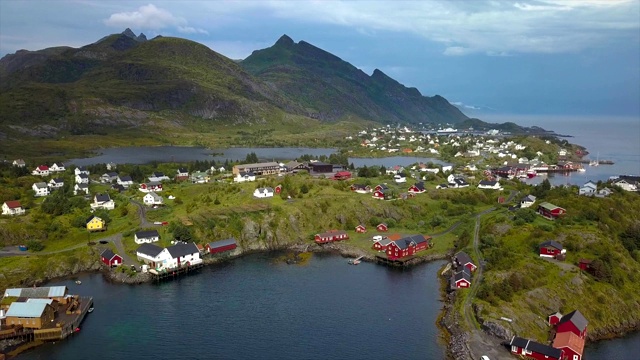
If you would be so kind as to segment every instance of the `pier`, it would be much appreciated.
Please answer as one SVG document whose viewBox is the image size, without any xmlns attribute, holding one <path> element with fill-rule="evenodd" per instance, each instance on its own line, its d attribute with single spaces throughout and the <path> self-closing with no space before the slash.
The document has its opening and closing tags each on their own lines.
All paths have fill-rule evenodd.
<svg viewBox="0 0 640 360">
<path fill-rule="evenodd" d="M 200 262 L 200 263 L 192 265 L 187 266 L 183 266 L 176 268 L 168 270 L 164 270 L 158 271 L 154 269 L 150 269 L 148 272 L 153 276 L 153 280 L 157 282 L 164 281 L 168 281 L 173 280 L 181 276 L 190 274 L 196 272 L 204 266 L 204 263 Z"/>
<path fill-rule="evenodd" d="M 378 254 L 380 255 L 376 255 L 376 259 L 377 263 L 393 267 L 406 267 L 410 265 L 411 265 L 411 260 L 412 260 L 419 257 L 414 255 L 407 256 L 401 259 L 397 259 L 393 260 L 389 259 L 387 255 L 385 254 Z"/>
</svg>

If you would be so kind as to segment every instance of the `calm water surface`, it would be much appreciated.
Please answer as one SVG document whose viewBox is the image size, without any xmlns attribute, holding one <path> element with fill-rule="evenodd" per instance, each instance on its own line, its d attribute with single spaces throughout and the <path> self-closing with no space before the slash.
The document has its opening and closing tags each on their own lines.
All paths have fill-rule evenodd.
<svg viewBox="0 0 640 360">
<path fill-rule="evenodd" d="M 440 309 L 437 272 L 444 262 L 431 263 L 405 272 L 367 263 L 351 267 L 343 257 L 326 255 L 314 256 L 307 265 L 289 265 L 274 262 L 271 255 L 251 255 L 224 265 L 207 267 L 197 274 L 157 285 L 148 284 L 133 286 L 106 283 L 100 274 L 81 275 L 82 285 L 77 285 L 71 280 L 59 283 L 69 286 L 71 293 L 94 296 L 95 311 L 87 316 L 81 327 L 81 332 L 65 341 L 46 345 L 20 355 L 18 359 L 76 360 L 93 359 L 406 359 L 443 359 L 444 349 L 435 322 Z"/>
</svg>

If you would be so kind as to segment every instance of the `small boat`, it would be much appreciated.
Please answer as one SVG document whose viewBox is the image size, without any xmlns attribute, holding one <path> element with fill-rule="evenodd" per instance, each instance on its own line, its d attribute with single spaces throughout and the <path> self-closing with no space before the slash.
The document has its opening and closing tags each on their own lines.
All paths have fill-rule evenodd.
<svg viewBox="0 0 640 360">
<path fill-rule="evenodd" d="M 530 170 L 532 169 L 528 170 L 526 174 L 528 178 L 533 178 L 537 176 L 537 172 L 534 170 Z"/>
<path fill-rule="evenodd" d="M 80 332 L 80 328 L 78 327 L 76 327 L 74 331 L 74 332 L 78 333 L 76 332 Z"/>
<path fill-rule="evenodd" d="M 88 313 L 92 313 L 94 309 L 94 307 L 90 307 L 88 310 Z"/>
<path fill-rule="evenodd" d="M 81 284 L 81 281 L 80 280 L 76 280 L 75 283 L 79 285 Z"/>
</svg>

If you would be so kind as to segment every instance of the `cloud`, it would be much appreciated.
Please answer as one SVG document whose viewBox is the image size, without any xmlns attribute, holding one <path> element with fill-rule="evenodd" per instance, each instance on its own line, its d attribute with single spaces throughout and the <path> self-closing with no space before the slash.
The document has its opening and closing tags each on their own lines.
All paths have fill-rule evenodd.
<svg viewBox="0 0 640 360">
<path fill-rule="evenodd" d="M 477 106 L 465 104 L 462 102 L 458 102 L 460 101 L 454 102 L 452 100 L 451 104 L 459 108 L 474 110 L 494 110 L 496 109 L 486 106 Z"/>
<path fill-rule="evenodd" d="M 189 26 L 186 19 L 174 15 L 169 11 L 165 9 L 159 8 L 152 4 L 148 4 L 139 7 L 136 11 L 128 12 L 122 12 L 111 14 L 109 18 L 104 20 L 105 25 L 121 29 L 124 28 L 132 28 L 146 30 L 158 31 L 164 29 L 174 29 L 182 33 L 193 34 L 209 34 L 206 30 Z"/>
</svg>

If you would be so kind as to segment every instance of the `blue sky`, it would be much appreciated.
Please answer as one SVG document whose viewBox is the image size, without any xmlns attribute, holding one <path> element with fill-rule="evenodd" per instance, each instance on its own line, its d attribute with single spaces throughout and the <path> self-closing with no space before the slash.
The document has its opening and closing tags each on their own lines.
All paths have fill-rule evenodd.
<svg viewBox="0 0 640 360">
<path fill-rule="evenodd" d="M 0 57 L 20 49 L 34 50 L 59 45 L 78 47 L 95 41 L 108 34 L 122 31 L 129 26 L 135 33 L 143 32 L 150 38 L 156 35 L 185 37 L 202 43 L 220 53 L 234 59 L 245 58 L 254 50 L 270 46 L 284 33 L 296 41 L 305 40 L 336 55 L 370 74 L 376 67 L 405 85 L 416 87 L 425 95 L 439 94 L 456 103 L 469 115 L 486 113 L 513 114 L 612 115 L 640 117 L 640 0 L 614 0 L 394 1 L 110 1 L 75 0 L 38 1 L 0 0 Z"/>
</svg>

